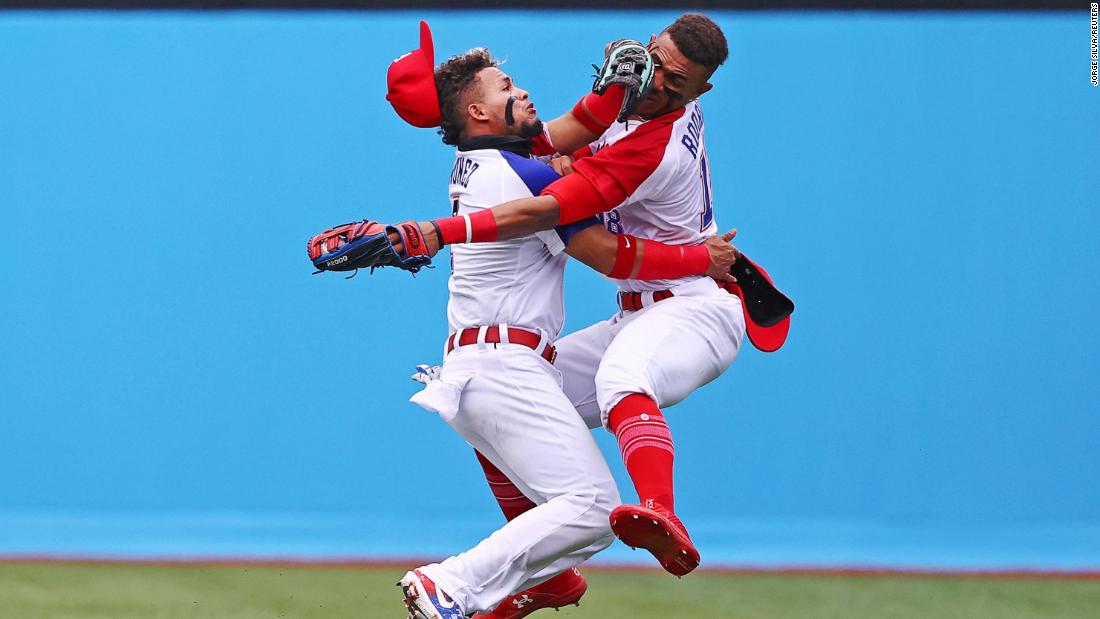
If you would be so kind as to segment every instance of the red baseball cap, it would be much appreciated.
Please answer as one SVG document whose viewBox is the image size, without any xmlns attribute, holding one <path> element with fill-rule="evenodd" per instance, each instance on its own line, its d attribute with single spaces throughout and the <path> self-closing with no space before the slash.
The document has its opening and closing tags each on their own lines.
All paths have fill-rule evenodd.
<svg viewBox="0 0 1100 619">
<path fill-rule="evenodd" d="M 390 64 L 387 76 L 388 92 L 386 97 L 400 117 L 414 126 L 424 128 L 438 127 L 441 123 L 441 115 L 434 75 L 434 48 L 431 32 L 426 21 L 420 20 L 420 47 L 400 57 Z"/>
<path fill-rule="evenodd" d="M 751 343 L 758 349 L 764 352 L 776 352 L 785 342 L 789 332 L 791 319 L 789 314 L 778 322 L 766 326 L 756 323 L 751 317 L 743 291 L 739 284 L 733 283 L 727 283 L 726 288 L 740 298 L 745 309 L 744 314 L 746 325 L 746 333 Z M 774 284 L 773 280 L 763 268 L 743 254 L 744 259 L 753 265 L 767 281 Z"/>
</svg>

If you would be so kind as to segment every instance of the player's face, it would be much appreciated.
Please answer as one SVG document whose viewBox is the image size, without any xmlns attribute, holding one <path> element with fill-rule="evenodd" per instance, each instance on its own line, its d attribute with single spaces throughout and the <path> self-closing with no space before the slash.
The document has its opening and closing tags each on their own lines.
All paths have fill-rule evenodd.
<svg viewBox="0 0 1100 619">
<path fill-rule="evenodd" d="M 537 116 L 537 110 L 531 100 L 528 92 L 516 86 L 507 74 L 494 67 L 489 67 L 480 72 L 482 112 L 486 117 L 495 134 L 502 135 L 518 135 L 524 137 L 532 137 L 542 132 L 541 122 Z"/>
<path fill-rule="evenodd" d="M 708 82 L 710 71 L 705 67 L 691 61 L 681 53 L 667 32 L 663 32 L 660 36 L 652 37 L 648 48 L 654 59 L 655 63 L 653 86 L 648 96 L 638 107 L 637 114 L 645 118 L 653 118 L 679 109 L 711 88 Z"/>
</svg>

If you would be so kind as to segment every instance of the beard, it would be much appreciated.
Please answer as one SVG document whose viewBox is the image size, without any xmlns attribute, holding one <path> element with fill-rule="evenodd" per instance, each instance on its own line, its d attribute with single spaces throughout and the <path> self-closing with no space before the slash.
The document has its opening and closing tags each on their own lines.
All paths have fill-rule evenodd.
<svg viewBox="0 0 1100 619">
<path fill-rule="evenodd" d="M 543 123 L 541 120 L 536 118 L 535 120 L 524 123 L 520 125 L 518 132 L 519 137 L 526 138 L 533 138 L 542 134 L 544 130 Z"/>
</svg>

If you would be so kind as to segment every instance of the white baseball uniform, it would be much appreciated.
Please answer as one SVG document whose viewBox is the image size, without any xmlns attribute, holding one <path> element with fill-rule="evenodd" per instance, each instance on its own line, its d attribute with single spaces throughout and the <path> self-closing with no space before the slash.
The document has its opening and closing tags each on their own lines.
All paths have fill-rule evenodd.
<svg viewBox="0 0 1100 619">
<path fill-rule="evenodd" d="M 718 376 L 734 362 L 746 329 L 740 300 L 705 276 L 691 276 L 673 280 L 617 280 L 621 291 L 641 294 L 642 310 L 620 312 L 609 319 L 565 337 L 559 342 L 557 368 L 562 372 L 565 392 L 590 427 L 606 424 L 609 411 L 625 396 L 638 392 L 653 398 L 662 409 L 674 404 Z M 575 166 L 599 188 L 602 182 L 614 182 L 627 191 L 628 197 L 620 206 L 602 216 L 609 231 L 672 244 L 695 245 L 718 233 L 714 220 L 709 168 L 705 149 L 702 108 L 694 100 L 678 112 L 648 122 L 630 121 L 613 125 L 590 149 L 597 154 L 589 160 L 595 165 Z M 653 291 L 671 290 L 674 296 L 654 303 Z M 607 148 L 626 139 L 625 148 Z"/>
<path fill-rule="evenodd" d="M 541 354 L 560 334 L 564 317 L 562 287 L 568 228 L 501 242 L 453 246 L 448 317 L 451 334 L 479 327 L 478 343 L 457 347 L 445 357 L 440 375 L 411 400 L 436 413 L 507 476 L 536 505 L 464 553 L 420 569 L 467 612 L 488 611 L 508 595 L 535 585 L 576 565 L 613 542 L 607 517 L 620 502 L 614 480 L 589 430 L 561 389 L 561 373 Z M 532 159 L 510 138 L 482 138 L 460 145 L 449 186 L 455 215 L 468 214 L 516 199 L 535 195 L 558 175 L 546 165 Z M 506 334 L 510 326 L 540 335 L 536 349 L 513 343 L 485 344 L 487 326 Z"/>
</svg>

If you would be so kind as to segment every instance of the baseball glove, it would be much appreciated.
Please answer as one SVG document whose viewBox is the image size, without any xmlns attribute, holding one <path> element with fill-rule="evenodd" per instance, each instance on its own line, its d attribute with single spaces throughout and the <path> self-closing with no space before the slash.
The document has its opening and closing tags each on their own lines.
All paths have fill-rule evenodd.
<svg viewBox="0 0 1100 619">
<path fill-rule="evenodd" d="M 602 68 L 592 65 L 597 72 L 592 91 L 601 96 L 611 84 L 621 84 L 625 87 L 626 93 L 617 118 L 617 122 L 623 122 L 630 117 L 649 92 L 652 86 L 654 71 L 654 62 L 649 52 L 640 42 L 629 39 L 622 39 L 610 43 L 605 50 L 605 59 Z"/>
<path fill-rule="evenodd" d="M 430 265 L 431 260 L 418 225 L 414 222 L 405 222 L 393 226 L 365 220 L 360 222 L 353 222 L 332 228 L 312 237 L 307 243 L 307 251 L 310 259 L 317 270 L 314 274 L 326 271 L 351 271 L 369 267 L 372 273 L 375 268 L 391 266 L 416 274 L 422 267 Z M 390 237 L 391 233 L 397 235 L 404 250 L 398 254 Z"/>
</svg>

